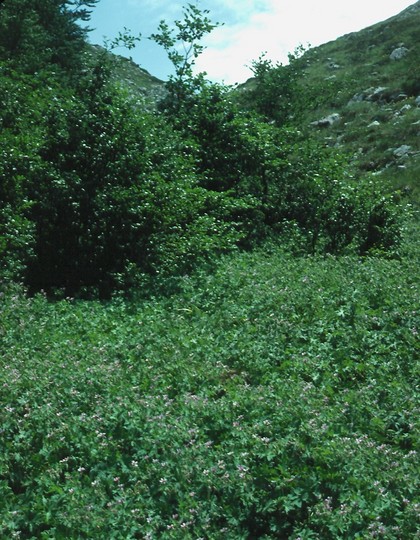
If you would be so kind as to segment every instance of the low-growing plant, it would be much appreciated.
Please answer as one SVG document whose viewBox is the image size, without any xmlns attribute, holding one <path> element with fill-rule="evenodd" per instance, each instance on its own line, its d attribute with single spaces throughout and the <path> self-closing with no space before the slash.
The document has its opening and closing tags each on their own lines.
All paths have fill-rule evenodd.
<svg viewBox="0 0 420 540">
<path fill-rule="evenodd" d="M 355 539 L 382 537 L 394 540 L 414 537 L 418 526 L 417 474 L 418 406 L 415 384 L 418 377 L 418 307 L 413 300 L 418 297 L 418 254 L 399 260 L 347 257 L 299 258 L 272 248 L 223 258 L 212 272 L 201 270 L 183 279 L 176 295 L 137 302 L 118 299 L 105 303 L 67 299 L 53 303 L 40 294 L 28 299 L 18 287 L 2 287 L 0 341 L 1 430 L 0 435 L 0 534 L 6 538 L 194 538 L 292 538 Z"/>
</svg>

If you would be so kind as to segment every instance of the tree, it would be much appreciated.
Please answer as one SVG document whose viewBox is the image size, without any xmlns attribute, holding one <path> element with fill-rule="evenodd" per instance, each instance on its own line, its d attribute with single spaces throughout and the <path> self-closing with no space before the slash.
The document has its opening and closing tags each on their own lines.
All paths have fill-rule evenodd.
<svg viewBox="0 0 420 540">
<path fill-rule="evenodd" d="M 256 61 L 252 62 L 252 69 L 255 79 L 255 86 L 249 93 L 246 100 L 247 104 L 266 119 L 275 122 L 278 127 L 289 123 L 290 119 L 298 113 L 301 106 L 302 96 L 301 97 L 302 89 L 299 89 L 298 82 L 302 72 L 302 55 L 304 51 L 303 47 L 298 47 L 293 54 L 288 55 L 288 64 L 274 63 L 263 55 Z"/>
<path fill-rule="evenodd" d="M 79 25 L 79 21 L 88 22 L 90 15 L 90 10 L 99 0 L 80 1 L 76 0 L 5 0 L 0 12 L 0 59 L 7 60 L 16 68 L 28 73 L 34 73 L 46 67 L 55 66 L 68 73 L 79 69 L 81 64 L 81 52 L 84 46 L 87 29 Z"/>
<path fill-rule="evenodd" d="M 175 75 L 170 76 L 167 84 L 168 96 L 162 104 L 163 108 L 178 114 L 182 108 L 186 109 L 189 99 L 203 87 L 205 73 L 194 75 L 195 61 L 205 48 L 201 43 L 203 37 L 217 27 L 220 23 L 212 23 L 208 16 L 209 10 L 200 10 L 196 5 L 188 4 L 184 9 L 182 21 L 176 20 L 174 24 L 176 28 L 172 28 L 163 20 L 161 21 L 156 34 L 152 34 L 151 39 L 164 48 L 174 68 Z"/>
</svg>

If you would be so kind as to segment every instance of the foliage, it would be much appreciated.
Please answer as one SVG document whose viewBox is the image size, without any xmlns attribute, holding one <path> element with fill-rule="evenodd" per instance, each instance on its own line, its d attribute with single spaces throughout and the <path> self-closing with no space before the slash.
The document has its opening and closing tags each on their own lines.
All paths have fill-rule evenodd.
<svg viewBox="0 0 420 540">
<path fill-rule="evenodd" d="M 0 58 L 11 62 L 14 68 L 29 73 L 35 73 L 49 65 L 49 69 L 53 70 L 53 66 L 67 73 L 77 72 L 81 66 L 81 54 L 85 43 L 84 39 L 87 31 L 76 22 L 89 20 L 90 8 L 94 7 L 98 0 L 83 1 L 75 0 L 5 0 L 1 8 L 0 29 Z"/>
<path fill-rule="evenodd" d="M 175 538 L 318 538 L 323 540 L 381 538 L 392 540 L 414 537 L 418 528 L 418 360 L 418 292 L 418 256 L 400 261 L 349 257 L 297 258 L 275 250 L 225 257 L 213 273 L 200 272 L 184 279 L 181 292 L 173 297 L 133 303 L 116 299 L 108 303 L 65 300 L 51 304 L 41 294 L 29 299 L 14 287 L 2 292 L 0 325 L 1 451 L 0 458 L 0 535 L 6 538 Z"/>
<path fill-rule="evenodd" d="M 162 20 L 158 28 L 158 33 L 152 35 L 151 39 L 164 48 L 175 70 L 175 75 L 170 77 L 167 84 L 168 96 L 162 103 L 162 108 L 167 109 L 170 113 L 175 115 L 182 111 L 185 113 L 189 107 L 189 101 L 201 88 L 204 83 L 204 74 L 194 75 L 194 67 L 196 58 L 202 53 L 204 47 L 201 43 L 202 38 L 220 24 L 212 22 L 208 16 L 209 10 L 202 10 L 196 5 L 189 3 L 184 8 L 182 21 L 176 20 L 174 24 L 176 28 L 171 28 L 166 21 Z"/>
<path fill-rule="evenodd" d="M 266 123 L 259 114 L 242 111 L 229 90 L 192 74 L 200 38 L 213 27 L 206 14 L 190 4 L 174 32 L 162 23 L 158 37 L 179 68 L 161 113 L 144 113 L 111 79 L 107 54 L 99 55 L 76 78 L 57 76 L 51 50 L 34 51 L 62 35 L 61 53 L 71 44 L 78 51 L 80 34 L 71 35 L 71 4 L 80 20 L 94 2 L 32 2 L 16 0 L 3 6 L 0 80 L 0 538 L 60 538 L 169 539 L 230 538 L 354 540 L 379 537 L 391 540 L 414 537 L 418 530 L 418 302 L 418 230 L 404 242 L 400 194 L 391 194 L 378 176 L 355 181 L 343 159 L 293 128 Z M 31 31 L 17 46 L 15 56 L 6 53 L 5 38 L 26 25 Z M 109 296 L 118 289 L 132 292 L 131 301 L 119 294 L 106 302 L 72 298 Z M 49 27 L 38 17 L 41 6 L 55 14 Z M 222 255 L 238 246 L 254 247 L 264 241 L 264 248 Z M 52 302 L 47 294 L 57 288 L 69 297 Z M 121 33 L 114 44 L 135 42 Z M 178 40 L 187 43 L 186 54 L 179 56 Z M 32 294 L 15 283 L 24 279 Z M 63 21 L 63 35 L 55 26 Z"/>
<path fill-rule="evenodd" d="M 32 203 L 28 197 L 26 181 L 28 174 L 38 161 L 37 150 L 41 142 L 42 135 L 43 109 L 54 94 L 51 87 L 45 86 L 45 82 L 16 72 L 3 64 L 1 65 L 0 83 L 0 123 L 1 127 L 0 148 L 0 274 L 8 279 L 23 279 L 26 268 L 33 258 L 35 242 L 34 227 L 28 216 Z"/>
<path fill-rule="evenodd" d="M 300 252 L 313 253 L 375 252 L 395 251 L 400 238 L 400 205 L 370 181 L 354 184 L 341 160 L 297 131 L 264 122 L 259 114 L 241 110 L 228 88 L 205 81 L 203 74 L 193 75 L 194 61 L 203 48 L 199 40 L 216 26 L 197 6 L 187 5 L 183 21 L 176 21 L 174 30 L 162 21 L 158 34 L 151 36 L 166 49 L 175 69 L 159 114 L 143 112 L 110 78 L 112 65 L 106 52 L 84 60 L 84 69 L 73 82 L 52 73 L 53 58 L 40 57 L 39 71 L 29 75 L 17 55 L 15 69 L 9 61 L 5 62 L 0 84 L 4 90 L 0 118 L 4 129 L 0 142 L 4 157 L 0 171 L 2 198 L 0 213 L 0 251 L 2 276 L 24 279 L 31 291 L 63 289 L 66 294 L 109 296 L 115 289 L 126 289 L 148 283 L 148 276 L 175 276 L 191 270 L 194 266 L 238 245 L 249 248 L 268 238 L 277 239 Z M 66 20 L 70 28 L 74 21 L 67 6 L 47 3 L 44 7 Z M 294 56 L 285 75 L 292 87 L 300 58 Z M 111 45 L 134 45 L 136 39 L 124 32 Z M 257 66 L 263 79 L 278 71 L 262 62 Z M 55 17 L 45 31 L 45 39 L 57 39 Z M 72 39 L 62 36 L 64 46 L 73 47 Z M 87 18 L 87 13 L 76 11 L 74 18 Z M 264 82 L 269 93 L 274 81 Z M 31 22 L 36 36 L 40 28 Z"/>
<path fill-rule="evenodd" d="M 288 64 L 274 63 L 263 55 L 256 61 L 252 62 L 252 71 L 254 76 L 253 87 L 246 97 L 246 104 L 269 120 L 273 121 L 279 126 L 290 123 L 290 118 L 296 118 L 307 104 L 302 102 L 306 95 L 299 91 L 298 82 L 302 75 L 303 67 L 306 65 L 302 58 L 305 49 L 301 46 L 296 49 L 294 53 L 289 53 L 288 58 Z"/>
<path fill-rule="evenodd" d="M 239 200 L 249 202 L 239 216 L 247 231 L 247 242 L 262 238 L 273 233 L 289 235 L 294 228 L 298 233 L 300 249 L 311 252 L 322 251 L 338 253 L 351 248 L 363 253 L 373 249 L 393 249 L 399 242 L 398 207 L 392 197 L 384 197 L 381 191 L 369 191 L 370 181 L 361 182 L 359 186 L 349 180 L 342 162 L 313 141 L 306 142 L 295 130 L 277 128 L 286 123 L 291 114 L 297 114 L 306 106 L 298 91 L 298 80 L 305 64 L 302 47 L 289 56 L 289 65 L 274 65 L 263 58 L 253 64 L 257 85 L 248 95 L 252 108 L 259 115 L 243 111 L 229 89 L 221 85 L 209 83 L 200 76 L 193 76 L 194 59 L 202 50 L 195 45 L 195 39 L 212 29 L 206 14 L 194 7 L 194 17 L 186 16 L 185 23 L 176 22 L 180 33 L 175 36 L 166 23 L 161 23 L 161 33 L 153 38 L 163 45 L 174 65 L 177 75 L 168 85 L 168 95 L 161 106 L 169 121 L 189 144 L 197 163 L 200 184 L 208 189 L 233 193 Z M 183 55 L 175 48 L 179 40 L 188 43 Z M 260 114 L 267 120 L 274 120 L 274 126 L 262 122 Z M 381 217 L 376 216 L 378 206 Z"/>
<path fill-rule="evenodd" d="M 369 178 L 354 180 L 349 173 L 345 159 L 331 152 L 313 139 L 293 129 L 269 125 L 253 114 L 241 111 L 225 87 L 210 83 L 202 85 L 201 91 L 191 98 L 188 114 L 179 113 L 170 119 L 174 126 L 191 145 L 197 164 L 200 184 L 208 189 L 232 193 L 241 201 L 249 201 L 250 205 L 243 207 L 241 218 L 250 242 L 270 236 L 288 237 L 296 232 L 297 248 L 309 253 L 320 252 L 340 253 L 354 249 L 361 254 L 373 249 L 394 250 L 398 245 L 400 236 L 402 205 L 397 196 L 386 195 L 385 187 Z"/>
</svg>

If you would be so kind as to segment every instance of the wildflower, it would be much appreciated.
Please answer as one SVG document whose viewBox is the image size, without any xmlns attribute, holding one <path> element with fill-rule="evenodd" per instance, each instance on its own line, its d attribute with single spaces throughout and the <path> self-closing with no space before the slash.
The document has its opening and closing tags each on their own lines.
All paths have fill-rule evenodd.
<svg viewBox="0 0 420 540">
<path fill-rule="evenodd" d="M 331 501 L 332 503 L 332 499 L 330 496 L 323 501 L 325 510 L 330 511 L 332 510 Z"/>
</svg>

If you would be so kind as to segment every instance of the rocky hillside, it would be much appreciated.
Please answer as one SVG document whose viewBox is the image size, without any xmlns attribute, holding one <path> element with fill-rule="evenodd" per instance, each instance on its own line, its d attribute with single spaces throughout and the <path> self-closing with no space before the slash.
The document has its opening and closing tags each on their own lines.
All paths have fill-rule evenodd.
<svg viewBox="0 0 420 540">
<path fill-rule="evenodd" d="M 121 85 L 140 106 L 149 109 L 154 109 L 156 105 L 165 95 L 165 83 L 142 68 L 131 59 L 118 55 L 109 52 L 101 46 L 97 45 L 89 45 L 86 54 L 86 62 L 89 63 L 96 60 L 100 55 L 105 55 L 110 62 L 113 80 L 118 81 Z"/>
<path fill-rule="evenodd" d="M 305 122 L 331 145 L 342 149 L 351 154 L 359 169 L 379 172 L 391 168 L 404 171 L 408 168 L 417 168 L 420 155 L 420 1 L 415 3 L 401 13 L 387 20 L 356 33 L 349 34 L 305 53 L 307 65 L 302 78 L 302 87 L 318 87 L 320 98 L 315 107 L 308 109 Z"/>
<path fill-rule="evenodd" d="M 290 101 L 289 122 L 301 130 L 319 137 L 325 144 L 346 154 L 355 166 L 355 171 L 363 174 L 370 172 L 389 177 L 397 187 L 409 187 L 415 197 L 419 199 L 420 153 L 420 1 L 395 16 L 361 31 L 343 36 L 336 40 L 306 51 L 296 64 L 297 76 L 296 98 Z M 257 79 L 250 79 L 240 87 L 242 96 L 256 91 Z M 282 90 L 279 86 L 278 94 L 282 96 Z"/>
</svg>

